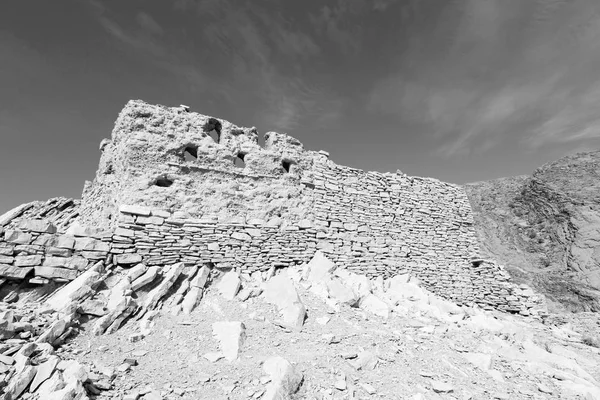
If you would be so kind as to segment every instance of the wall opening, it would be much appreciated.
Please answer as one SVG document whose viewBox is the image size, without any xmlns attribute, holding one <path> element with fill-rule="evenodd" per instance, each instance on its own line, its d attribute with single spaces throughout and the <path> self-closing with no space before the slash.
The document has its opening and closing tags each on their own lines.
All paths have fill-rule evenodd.
<svg viewBox="0 0 600 400">
<path fill-rule="evenodd" d="M 210 118 L 209 123 L 205 126 L 205 130 L 215 143 L 219 144 L 221 139 L 221 124 L 218 120 Z"/>
<path fill-rule="evenodd" d="M 155 185 L 161 187 L 170 187 L 173 183 L 174 181 L 168 178 L 164 177 L 159 177 L 161 178 L 157 178 L 155 182 Z"/>
<path fill-rule="evenodd" d="M 266 139 L 264 134 L 258 134 L 258 140 L 257 138 L 258 144 L 259 146 L 264 149 L 266 148 Z"/>
<path fill-rule="evenodd" d="M 187 163 L 189 161 L 193 161 L 197 160 L 197 151 L 198 147 L 193 145 L 188 145 L 184 150 L 184 159 Z"/>
<path fill-rule="evenodd" d="M 234 165 L 239 168 L 245 168 L 245 164 L 244 157 L 245 159 L 245 154 L 240 152 L 237 155 L 234 159 Z"/>
<path fill-rule="evenodd" d="M 292 169 L 295 162 L 288 160 L 284 159 L 283 161 L 282 159 L 282 166 L 286 172 L 286 173 L 290 173 L 291 169 Z"/>
</svg>

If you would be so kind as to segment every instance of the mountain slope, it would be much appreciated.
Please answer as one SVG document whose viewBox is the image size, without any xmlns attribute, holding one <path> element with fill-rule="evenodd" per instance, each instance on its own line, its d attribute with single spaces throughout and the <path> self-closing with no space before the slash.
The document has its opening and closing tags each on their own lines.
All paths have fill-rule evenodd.
<svg viewBox="0 0 600 400">
<path fill-rule="evenodd" d="M 600 311 L 600 151 L 570 155 L 540 167 L 530 176 L 522 176 L 464 185 L 472 205 L 482 251 L 505 265 L 517 282 L 526 282 L 545 294 L 556 307 L 574 311 Z"/>
</svg>

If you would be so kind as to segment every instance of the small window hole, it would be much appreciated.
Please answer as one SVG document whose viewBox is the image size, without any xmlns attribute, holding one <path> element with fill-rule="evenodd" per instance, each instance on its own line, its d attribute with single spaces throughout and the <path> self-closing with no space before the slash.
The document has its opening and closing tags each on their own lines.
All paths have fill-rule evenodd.
<svg viewBox="0 0 600 400">
<path fill-rule="evenodd" d="M 266 148 L 266 139 L 264 134 L 258 134 L 258 144 L 262 149 Z"/>
<path fill-rule="evenodd" d="M 161 178 L 157 178 L 155 182 L 155 185 L 159 187 L 169 187 L 173 184 L 173 180 L 169 179 L 165 177 L 159 177 Z"/>
<path fill-rule="evenodd" d="M 186 162 L 193 161 L 197 160 L 197 146 L 187 146 L 184 151 L 184 158 Z"/>
<path fill-rule="evenodd" d="M 236 157 L 234 159 L 234 165 L 239 168 L 245 168 L 245 161 L 244 163 L 245 154 L 243 153 L 238 153 Z"/>
<path fill-rule="evenodd" d="M 220 143 L 221 135 L 221 124 L 218 120 L 214 119 L 210 119 L 208 124 L 205 128 L 205 132 L 209 131 L 208 132 L 208 135 L 212 138 L 214 142 L 218 144 Z"/>
<path fill-rule="evenodd" d="M 289 160 L 282 160 L 282 166 L 286 172 L 286 173 L 290 173 L 290 171 L 292 167 L 293 164 L 294 166 L 294 162 Z"/>
</svg>

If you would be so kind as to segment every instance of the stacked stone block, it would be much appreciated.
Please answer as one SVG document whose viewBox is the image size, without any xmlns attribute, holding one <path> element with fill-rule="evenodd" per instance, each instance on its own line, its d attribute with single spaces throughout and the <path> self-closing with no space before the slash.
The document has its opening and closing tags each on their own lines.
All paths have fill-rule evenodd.
<svg viewBox="0 0 600 400">
<path fill-rule="evenodd" d="M 215 218 L 194 219 L 185 217 L 182 213 L 170 213 L 163 210 L 152 210 L 136 206 L 123 206 L 117 226 L 112 238 L 112 253 L 116 264 L 127 266 L 141 262 L 147 265 L 166 265 L 178 262 L 194 264 L 212 263 L 219 268 L 235 268 L 247 273 L 297 265 L 308 262 L 318 248 L 338 264 L 354 272 L 372 277 L 389 277 L 401 273 L 408 273 L 419 278 L 424 287 L 441 296 L 461 304 L 479 304 L 487 308 L 529 314 L 540 308 L 540 301 L 529 289 L 518 287 L 510 283 L 508 274 L 500 267 L 490 262 L 473 261 L 458 257 L 454 263 L 441 264 L 441 257 L 437 258 L 429 252 L 400 251 L 379 239 L 384 236 L 373 236 L 371 231 L 359 229 L 361 225 L 344 227 L 344 222 L 332 228 L 322 222 L 303 220 L 296 224 L 283 226 L 276 220 L 265 221 L 259 220 L 240 221 L 236 223 L 222 222 Z M 352 248 L 364 244 L 367 239 L 372 245 L 364 247 L 365 251 L 352 252 Z M 349 250 L 348 254 L 342 253 L 345 248 Z"/>
<path fill-rule="evenodd" d="M 15 280 L 26 280 L 34 284 L 44 284 L 51 281 L 60 282 L 66 282 L 74 279 L 94 262 L 105 259 L 110 251 L 110 237 L 103 238 L 99 237 L 77 236 L 57 233 L 56 226 L 46 220 L 34 219 L 24 219 L 17 225 L 7 229 L 0 233 L 0 266 L 0 278 Z"/>
</svg>

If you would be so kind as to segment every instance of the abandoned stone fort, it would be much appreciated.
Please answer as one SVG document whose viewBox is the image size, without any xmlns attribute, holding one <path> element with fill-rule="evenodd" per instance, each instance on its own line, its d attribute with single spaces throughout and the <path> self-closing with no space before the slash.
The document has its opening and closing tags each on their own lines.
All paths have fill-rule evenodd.
<svg viewBox="0 0 600 400">
<path fill-rule="evenodd" d="M 480 257 L 469 200 L 463 187 L 434 179 L 408 176 L 400 172 L 392 173 L 368 172 L 335 164 L 326 151 L 309 151 L 297 140 L 284 134 L 267 132 L 262 146 L 255 128 L 241 128 L 226 121 L 192 112 L 185 106 L 171 108 L 130 100 L 118 117 L 110 139 L 105 139 L 100 143 L 101 157 L 95 179 L 85 184 L 81 200 L 61 198 L 24 204 L 0 216 L 0 278 L 40 285 L 72 281 L 94 265 L 128 268 L 141 264 L 157 270 L 176 263 L 199 265 L 251 274 L 306 263 L 319 251 L 341 268 L 355 273 L 383 279 L 407 273 L 431 291 L 458 304 L 479 306 L 534 316 L 540 308 L 540 300 L 528 287 L 513 284 L 502 266 Z"/>
</svg>

